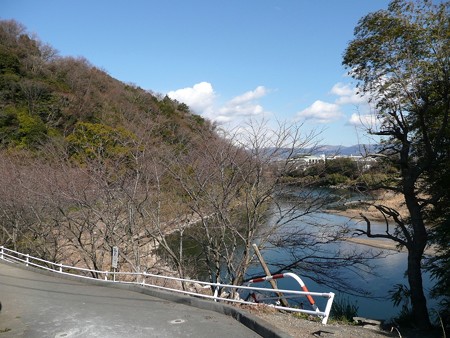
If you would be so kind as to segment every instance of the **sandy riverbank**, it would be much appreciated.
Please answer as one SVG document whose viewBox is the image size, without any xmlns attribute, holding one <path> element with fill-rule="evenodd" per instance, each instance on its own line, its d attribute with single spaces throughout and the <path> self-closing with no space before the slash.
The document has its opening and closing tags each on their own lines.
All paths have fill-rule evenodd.
<svg viewBox="0 0 450 338">
<path fill-rule="evenodd" d="M 403 195 L 399 194 L 395 194 L 391 192 L 378 192 L 375 197 L 375 198 L 369 201 L 354 201 L 345 205 L 346 209 L 334 210 L 328 210 L 328 212 L 335 214 L 343 215 L 352 219 L 362 219 L 361 214 L 362 214 L 372 221 L 386 221 L 380 211 L 376 209 L 373 205 L 382 205 L 386 207 L 391 208 L 399 212 L 400 216 L 404 218 L 408 215 Z"/>
<path fill-rule="evenodd" d="M 398 248 L 396 242 L 387 240 L 369 238 L 351 237 L 345 239 L 346 241 L 358 244 L 360 244 L 380 249 L 401 252 L 407 252 L 406 247 Z M 436 249 L 433 247 L 429 247 L 425 249 L 425 255 L 432 256 L 436 254 Z"/>
<path fill-rule="evenodd" d="M 329 213 L 343 216 L 353 220 L 365 222 L 361 215 L 363 215 L 373 222 L 384 222 L 386 221 L 382 214 L 374 207 L 365 203 L 361 204 L 356 202 L 348 205 L 348 208 L 341 210 L 335 210 L 331 209 L 326 211 Z M 376 198 L 371 202 L 374 204 L 380 204 L 395 210 L 403 217 L 407 217 L 407 211 L 404 203 L 404 199 L 402 195 L 389 192 L 382 193 L 379 193 Z M 397 243 L 393 241 L 373 238 L 362 237 L 351 237 L 346 239 L 346 241 L 382 249 L 400 252 L 408 252 L 405 247 L 401 248 L 397 247 Z M 430 255 L 434 255 L 436 252 L 435 248 L 431 247 L 425 249 L 425 254 Z"/>
</svg>

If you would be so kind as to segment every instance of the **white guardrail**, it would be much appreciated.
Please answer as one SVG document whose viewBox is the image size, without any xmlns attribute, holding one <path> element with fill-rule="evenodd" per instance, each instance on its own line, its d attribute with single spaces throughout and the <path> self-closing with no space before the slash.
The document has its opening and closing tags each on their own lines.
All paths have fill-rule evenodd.
<svg viewBox="0 0 450 338">
<path fill-rule="evenodd" d="M 185 294 L 198 297 L 220 301 L 252 305 L 258 304 L 266 300 L 273 300 L 306 297 L 313 310 L 309 310 L 297 307 L 291 307 L 281 306 L 277 304 L 267 304 L 276 309 L 287 311 L 304 313 L 322 318 L 322 324 L 326 324 L 328 320 L 335 294 L 331 292 L 327 293 L 313 292 L 309 292 L 300 277 L 292 273 L 287 273 L 252 279 L 244 285 L 239 286 L 199 281 L 159 275 L 151 274 L 144 272 L 120 272 L 102 271 L 76 267 L 48 261 L 22 253 L 0 246 L 0 259 L 11 262 L 21 263 L 27 266 L 31 266 L 61 274 L 75 276 L 79 278 L 88 279 L 103 280 L 109 283 L 117 283 L 132 284 Z M 285 277 L 293 278 L 304 291 L 264 288 L 249 286 L 250 284 L 262 282 L 272 279 L 286 278 Z M 201 285 L 203 289 L 208 289 L 215 290 L 213 295 L 184 290 L 153 284 L 146 282 L 149 278 L 195 284 Z M 224 290 L 233 290 L 237 292 L 244 289 L 254 301 L 228 298 L 219 295 L 219 289 L 223 295 Z M 315 303 L 313 297 L 323 297 L 327 299 L 324 311 L 321 311 Z M 255 297 L 255 294 L 269 294 L 275 293 L 283 296 L 259 298 Z M 99 278 L 85 276 L 75 273 L 75 271 L 82 273 L 88 273 L 99 276 Z M 136 281 L 118 280 L 126 276 L 131 277 Z"/>
</svg>

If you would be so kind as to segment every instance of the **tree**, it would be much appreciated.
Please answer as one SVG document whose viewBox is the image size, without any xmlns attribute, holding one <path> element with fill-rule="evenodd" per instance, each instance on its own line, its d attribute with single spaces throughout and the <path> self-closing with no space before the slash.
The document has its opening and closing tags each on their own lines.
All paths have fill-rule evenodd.
<svg viewBox="0 0 450 338">
<path fill-rule="evenodd" d="M 367 229 L 361 233 L 371 237 L 388 238 L 407 248 L 408 252 L 407 273 L 410 291 L 413 316 L 416 324 L 423 328 L 429 327 L 430 323 L 422 281 L 422 261 L 424 257 L 424 250 L 430 243 L 431 228 L 426 225 L 431 220 L 429 211 L 443 204 L 442 194 L 447 192 L 433 190 L 431 183 L 442 175 L 442 165 L 448 161 L 448 147 L 450 98 L 449 29 L 449 2 L 435 4 L 427 0 L 416 1 L 394 0 L 389 4 L 388 9 L 371 13 L 361 19 L 355 29 L 355 39 L 350 42 L 344 54 L 343 64 L 350 68 L 350 74 L 358 81 L 361 93 L 368 95 L 375 108 L 380 128 L 367 130 L 370 134 L 383 136 L 383 142 L 380 154 L 398 169 L 398 179 L 383 187 L 403 195 L 410 216 L 403 220 L 397 211 L 381 205 L 376 206 L 386 218 L 386 232 L 382 234 L 371 233 L 370 220 L 366 218 Z"/>
<path fill-rule="evenodd" d="M 340 240 L 344 234 L 328 224 L 319 224 L 312 215 L 327 203 L 328 193 L 321 194 L 306 183 L 292 188 L 285 178 L 295 165 L 292 159 L 298 150 L 315 147 L 315 134 L 302 134 L 300 125 L 281 125 L 273 130 L 265 123 L 251 121 L 245 128 L 226 133 L 226 138 L 216 138 L 199 134 L 199 146 L 165 159 L 166 167 L 182 189 L 178 196 L 190 212 L 191 226 L 187 229 L 175 229 L 173 235 L 179 233 L 178 240 L 187 239 L 186 243 L 195 248 L 197 271 L 204 271 L 197 278 L 208 276 L 211 282 L 240 285 L 246 280 L 249 267 L 257 261 L 252 246 L 255 242 L 261 250 L 281 248 L 287 253 L 282 262 L 267 262 L 278 273 L 302 268 L 302 272 L 316 280 L 319 275 L 329 285 L 349 287 L 336 272 L 337 267 L 359 267 L 366 262 L 363 254 L 352 252 L 331 253 L 326 244 Z M 292 222 L 299 219 L 311 221 L 301 226 Z M 185 246 L 184 258 L 189 249 Z"/>
<path fill-rule="evenodd" d="M 58 227 L 54 227 L 57 211 L 53 209 L 46 198 L 47 194 L 46 183 L 44 178 L 49 172 L 50 167 L 45 162 L 30 156 L 25 152 L 10 152 L 0 151 L 0 170 L 2 174 L 0 178 L 0 191 L 2 198 L 0 202 L 0 239 L 2 244 L 19 251 L 28 253 L 57 263 L 66 258 L 64 245 L 59 245 L 62 243 L 59 239 L 63 237 Z"/>
<path fill-rule="evenodd" d="M 439 198 L 439 203 L 436 203 L 435 207 L 430 214 L 430 218 L 433 222 L 434 226 L 431 236 L 431 240 L 437 247 L 437 251 L 435 255 L 431 257 L 427 265 L 427 268 L 435 279 L 436 283 L 432 290 L 432 295 L 439 298 L 442 309 L 441 317 L 443 318 L 446 329 L 450 331 L 450 207 L 450 134 L 448 131 L 444 141 L 446 145 L 442 152 L 447 160 L 441 162 L 441 168 L 435 172 L 433 179 L 431 181 L 429 193 Z"/>
</svg>

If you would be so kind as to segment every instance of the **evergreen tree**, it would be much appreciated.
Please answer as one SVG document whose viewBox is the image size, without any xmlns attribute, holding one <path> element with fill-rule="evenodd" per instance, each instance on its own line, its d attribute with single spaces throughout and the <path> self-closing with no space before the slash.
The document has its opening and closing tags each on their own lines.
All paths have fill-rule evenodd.
<svg viewBox="0 0 450 338">
<path fill-rule="evenodd" d="M 449 227 L 431 215 L 430 210 L 440 210 L 445 208 L 447 189 L 434 189 L 445 176 L 444 168 L 448 165 L 450 93 L 449 1 L 436 4 L 427 0 L 414 1 L 394 0 L 389 4 L 388 9 L 371 13 L 362 18 L 355 29 L 355 39 L 351 41 L 344 54 L 343 64 L 350 68 L 350 74 L 359 81 L 361 92 L 369 96 L 376 110 L 376 114 L 380 123 L 378 129 L 370 129 L 369 133 L 382 136 L 384 140 L 381 152 L 385 158 L 399 169 L 399 177 L 385 188 L 403 195 L 409 214 L 408 219 L 402 219 L 397 211 L 379 205 L 378 209 L 391 221 L 384 234 L 373 234 L 370 230 L 370 220 L 366 219 L 368 227 L 364 233 L 371 237 L 388 238 L 407 248 L 408 256 L 407 273 L 410 291 L 413 316 L 417 325 L 423 328 L 430 327 L 430 322 L 422 280 L 422 268 L 424 249 L 431 243 L 432 224 L 438 221 L 438 226 L 444 229 Z"/>
</svg>

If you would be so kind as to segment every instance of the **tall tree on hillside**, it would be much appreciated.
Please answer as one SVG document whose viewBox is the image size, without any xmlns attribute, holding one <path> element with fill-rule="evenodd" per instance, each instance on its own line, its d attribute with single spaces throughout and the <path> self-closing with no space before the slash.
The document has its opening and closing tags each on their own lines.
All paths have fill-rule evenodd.
<svg viewBox="0 0 450 338">
<path fill-rule="evenodd" d="M 413 1 L 393 0 L 386 9 L 369 14 L 360 20 L 355 30 L 355 38 L 349 44 L 344 54 L 343 64 L 349 68 L 351 76 L 360 81 L 360 91 L 369 96 L 375 107 L 380 128 L 367 130 L 370 134 L 383 136 L 382 152 L 386 159 L 398 168 L 398 180 L 389 182 L 384 188 L 402 194 L 410 216 L 403 220 L 396 211 L 381 205 L 376 206 L 386 217 L 387 228 L 385 233 L 375 234 L 371 232 L 370 222 L 367 218 L 367 230 L 362 233 L 370 237 L 388 238 L 407 248 L 408 252 L 407 273 L 411 296 L 412 311 L 416 324 L 423 328 L 431 326 L 422 281 L 422 263 L 425 248 L 429 245 L 431 228 L 425 225 L 430 221 L 430 209 L 443 206 L 442 194 L 449 194 L 441 189 L 430 189 L 442 176 L 443 165 L 448 162 L 449 137 L 450 86 L 449 1 L 436 4 L 428 0 Z"/>
</svg>

